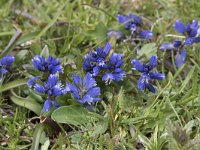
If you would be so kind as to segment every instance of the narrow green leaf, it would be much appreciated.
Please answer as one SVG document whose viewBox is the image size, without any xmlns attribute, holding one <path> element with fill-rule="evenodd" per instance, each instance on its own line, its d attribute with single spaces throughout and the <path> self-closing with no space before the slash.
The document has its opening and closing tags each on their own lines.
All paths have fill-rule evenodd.
<svg viewBox="0 0 200 150">
<path fill-rule="evenodd" d="M 19 80 L 15 80 L 8 83 L 4 84 L 1 86 L 0 87 L 0 93 L 14 88 L 24 85 L 28 82 L 27 81 L 26 79 L 21 79 Z"/>
<path fill-rule="evenodd" d="M 38 147 L 40 142 L 41 136 L 45 128 L 45 125 L 41 123 L 37 125 L 34 132 L 33 136 L 33 140 L 31 150 L 38 150 L 39 148 Z"/>
<path fill-rule="evenodd" d="M 46 58 L 50 57 L 49 56 L 49 50 L 47 45 L 45 45 L 44 48 L 43 48 L 41 53 L 40 56 L 44 56 Z"/>
<path fill-rule="evenodd" d="M 11 100 L 16 104 L 20 106 L 24 107 L 32 111 L 38 115 L 39 116 L 42 109 L 42 106 L 38 103 L 35 101 L 25 98 L 20 97 L 18 96 L 12 91 L 13 96 L 11 96 Z"/>
</svg>

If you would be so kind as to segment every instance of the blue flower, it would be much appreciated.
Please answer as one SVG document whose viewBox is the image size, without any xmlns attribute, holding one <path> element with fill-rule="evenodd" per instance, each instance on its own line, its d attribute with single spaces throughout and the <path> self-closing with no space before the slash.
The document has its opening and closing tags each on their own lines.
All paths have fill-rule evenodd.
<svg viewBox="0 0 200 150">
<path fill-rule="evenodd" d="M 46 61 L 45 58 L 43 56 L 41 57 L 38 55 L 37 55 L 32 59 L 32 63 L 35 69 L 36 69 L 43 72 L 49 72 L 50 74 L 54 74 L 58 72 L 61 73 L 63 69 L 61 65 L 60 66 L 60 62 L 59 59 L 55 58 L 51 56 L 50 55 Z"/>
<path fill-rule="evenodd" d="M 126 16 L 119 14 L 117 15 L 117 19 L 119 23 L 124 25 L 125 28 L 129 29 L 133 32 L 135 32 L 137 30 L 137 26 L 141 24 L 142 23 L 142 19 L 138 16 L 134 15 L 130 13 L 128 16 Z"/>
<path fill-rule="evenodd" d="M 157 60 L 156 56 L 152 56 L 150 59 L 149 63 L 147 64 L 141 64 L 138 59 L 131 60 L 133 61 L 131 62 L 134 68 L 138 71 L 142 73 L 138 81 L 137 86 L 140 90 L 144 91 L 146 87 L 147 88 L 152 92 L 155 93 L 156 91 L 156 90 L 152 84 L 150 82 L 155 79 L 159 80 L 163 80 L 165 79 L 165 75 L 163 74 L 151 71 L 151 70 L 157 66 Z"/>
<path fill-rule="evenodd" d="M 7 55 L 9 56 L 4 56 L 4 57 L 0 59 L 0 79 L 1 79 L 3 75 L 8 73 L 11 68 L 12 63 L 13 63 L 15 58 L 14 57 L 14 56 Z"/>
<path fill-rule="evenodd" d="M 44 112 L 48 112 L 53 104 L 54 108 L 56 108 L 56 109 L 60 107 L 60 106 L 55 99 L 54 101 L 48 99 L 48 101 L 47 99 L 44 103 L 42 111 L 43 110 Z"/>
<path fill-rule="evenodd" d="M 62 85 L 61 81 L 59 81 L 58 76 L 53 74 L 50 74 L 47 81 L 43 83 L 40 79 L 39 77 L 34 77 L 28 80 L 27 85 L 32 88 L 38 93 L 42 94 L 46 94 L 48 98 L 48 100 L 46 100 L 44 104 L 43 111 L 48 111 L 50 108 L 51 104 L 53 104 L 55 108 L 59 107 L 59 105 L 56 101 L 56 97 L 64 94 L 68 92 L 66 88 Z M 42 83 L 44 84 L 41 84 Z"/>
<path fill-rule="evenodd" d="M 198 21 L 199 20 L 193 20 L 192 25 L 189 21 L 186 26 L 179 20 L 176 20 L 174 24 L 173 25 L 177 32 L 181 33 L 182 34 L 186 37 L 186 39 L 184 43 L 187 45 L 193 45 L 191 44 L 196 43 L 200 42 L 200 37 L 198 33 L 199 28 Z"/>
<path fill-rule="evenodd" d="M 152 39 L 153 36 L 153 32 L 152 32 L 148 30 L 142 30 L 144 31 L 140 32 L 140 38 L 141 38 L 148 39 L 146 40 Z"/>
<path fill-rule="evenodd" d="M 100 88 L 98 87 L 96 87 L 96 82 L 95 80 L 90 73 L 87 73 L 83 80 L 82 81 L 81 77 L 76 74 L 72 75 L 74 84 L 67 84 L 65 88 L 66 90 L 67 91 L 71 93 L 72 95 L 76 100 L 78 102 L 82 104 L 89 104 L 93 102 L 95 102 L 101 100 L 98 96 L 100 95 Z"/>
<path fill-rule="evenodd" d="M 86 57 L 84 62 L 83 63 L 83 67 L 86 72 L 90 72 L 93 76 L 97 76 L 99 74 L 100 70 L 104 68 L 104 69 L 107 68 L 106 62 L 106 57 L 107 57 L 109 53 L 112 48 L 112 45 L 110 43 L 106 43 L 104 47 L 105 48 L 101 48 L 97 47 L 95 52 L 91 51 Z"/>
<path fill-rule="evenodd" d="M 117 81 L 123 80 L 123 78 L 125 75 L 125 71 L 123 71 L 123 69 L 121 67 L 123 63 L 122 57 L 123 59 L 123 54 L 112 53 L 112 55 L 111 55 L 108 67 L 108 72 L 104 74 L 103 78 L 102 79 L 102 80 L 107 82 L 111 82 L 112 80 Z"/>
<path fill-rule="evenodd" d="M 31 88 L 35 86 L 36 83 L 39 79 L 39 77 L 35 76 L 37 77 L 33 77 L 27 81 L 27 85 Z"/>
<path fill-rule="evenodd" d="M 185 62 L 186 58 L 186 54 L 187 54 L 185 50 L 181 50 L 183 51 L 177 53 L 175 57 L 175 65 L 178 67 L 176 68 L 180 68 Z"/>
<path fill-rule="evenodd" d="M 138 34 L 139 32 L 139 37 L 145 39 L 149 40 L 150 39 L 153 37 L 153 32 L 152 32 L 148 30 L 143 30 L 141 27 L 141 25 L 143 21 L 142 20 L 139 16 L 134 15 L 130 13 L 128 16 L 126 16 L 119 14 L 117 15 L 117 19 L 119 23 L 124 25 L 125 28 L 130 30 L 132 34 L 134 33 Z"/>
</svg>

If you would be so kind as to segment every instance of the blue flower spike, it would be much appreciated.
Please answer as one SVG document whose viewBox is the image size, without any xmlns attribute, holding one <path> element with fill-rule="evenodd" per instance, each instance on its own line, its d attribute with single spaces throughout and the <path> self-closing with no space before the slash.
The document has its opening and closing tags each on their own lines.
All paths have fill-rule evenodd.
<svg viewBox="0 0 200 150">
<path fill-rule="evenodd" d="M 15 59 L 14 56 L 8 55 L 9 56 L 4 56 L 4 57 L 0 59 L 0 80 L 3 76 L 3 75 L 8 73 L 9 71 L 10 69 L 11 71 L 11 66 Z"/>
<path fill-rule="evenodd" d="M 176 30 L 179 33 L 184 35 L 185 37 L 186 38 L 184 43 L 187 45 L 193 45 L 191 44 L 200 42 L 200 37 L 198 33 L 199 28 L 198 21 L 199 20 L 193 20 L 192 23 L 188 22 L 185 26 L 180 20 L 176 20 L 173 25 L 173 26 Z"/>
<path fill-rule="evenodd" d="M 103 78 L 101 79 L 104 81 L 106 81 L 106 83 L 109 83 L 114 80 L 115 81 L 120 81 L 124 79 L 122 78 L 126 75 L 125 72 L 121 67 L 123 63 L 123 54 L 112 53 L 112 55 L 111 55 L 108 67 L 108 72 L 104 74 Z"/>
<path fill-rule="evenodd" d="M 106 59 L 109 53 L 112 48 L 112 46 L 109 42 L 105 44 L 103 48 L 101 48 L 97 47 L 95 52 L 91 51 L 86 57 L 84 62 L 83 63 L 83 67 L 86 72 L 90 72 L 94 77 L 96 77 L 102 69 L 106 69 L 108 66 L 106 64 L 107 60 Z"/>
<path fill-rule="evenodd" d="M 119 23 L 124 25 L 125 28 L 130 30 L 132 34 L 135 33 L 133 34 L 140 32 L 139 35 L 140 38 L 148 40 L 152 39 L 153 35 L 153 32 L 152 32 L 148 30 L 144 30 L 141 27 L 142 22 L 143 22 L 141 18 L 138 16 L 134 15 L 130 13 L 128 16 L 123 15 L 119 14 L 117 15 L 117 19 Z M 142 31 L 140 30 L 142 29 Z"/>
<path fill-rule="evenodd" d="M 32 59 L 32 63 L 35 69 L 36 69 L 43 72 L 49 72 L 50 74 L 54 74 L 58 72 L 58 73 L 62 73 L 63 71 L 63 69 L 61 65 L 60 66 L 60 62 L 59 59 L 55 58 L 51 56 L 50 55 L 46 61 L 44 56 L 40 57 L 41 56 L 37 55 Z"/>
<path fill-rule="evenodd" d="M 96 87 L 96 82 L 95 80 L 90 73 L 87 73 L 83 80 L 82 80 L 80 76 L 76 74 L 73 75 L 73 80 L 74 84 L 67 84 L 65 88 L 66 88 L 66 91 L 70 92 L 77 102 L 81 103 L 82 104 L 89 104 L 89 105 L 93 102 L 95 102 L 101 100 L 99 97 L 100 93 L 100 88 L 98 87 Z"/>
<path fill-rule="evenodd" d="M 59 106 L 59 105 L 56 100 L 56 99 L 58 96 L 66 94 L 68 91 L 62 84 L 60 80 L 59 80 L 57 75 L 53 74 L 50 74 L 46 82 L 43 83 L 39 77 L 34 77 L 28 80 L 27 84 L 29 87 L 35 89 L 33 90 L 40 94 L 46 94 L 48 98 L 49 99 L 44 102 L 43 111 L 45 112 L 49 111 L 50 107 L 53 106 L 55 107 L 53 108 L 58 108 Z"/>
<path fill-rule="evenodd" d="M 165 75 L 160 73 L 154 72 L 151 70 L 157 66 L 157 60 L 156 56 L 152 56 L 150 59 L 149 63 L 147 64 L 141 64 L 138 59 L 131 60 L 133 61 L 131 62 L 133 67 L 134 67 L 134 69 L 142 73 L 138 81 L 137 85 L 138 89 L 141 89 L 139 90 L 143 91 L 147 88 L 148 89 L 152 92 L 155 93 L 156 91 L 155 87 L 151 84 L 151 81 L 156 80 L 163 80 L 165 79 Z"/>
</svg>

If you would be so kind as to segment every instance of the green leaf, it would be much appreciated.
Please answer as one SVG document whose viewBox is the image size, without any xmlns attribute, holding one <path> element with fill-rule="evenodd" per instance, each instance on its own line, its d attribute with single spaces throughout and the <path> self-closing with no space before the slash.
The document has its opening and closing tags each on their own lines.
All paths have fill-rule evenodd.
<svg viewBox="0 0 200 150">
<path fill-rule="evenodd" d="M 34 132 L 33 136 L 33 140 L 31 150 L 38 150 L 38 148 L 42 134 L 45 128 L 45 125 L 41 123 L 37 125 Z"/>
<path fill-rule="evenodd" d="M 15 88 L 19 86 L 26 85 L 27 81 L 26 79 L 22 79 L 20 80 L 15 80 L 8 83 L 4 84 L 1 86 L 0 87 L 0 92 L 2 92 Z"/>
<path fill-rule="evenodd" d="M 24 107 L 32 111 L 38 115 L 39 116 L 42 109 L 42 106 L 38 103 L 35 101 L 25 98 L 20 97 L 18 96 L 12 91 L 13 96 L 11 96 L 11 100 L 16 104 L 20 106 Z"/>
<path fill-rule="evenodd" d="M 156 48 L 157 50 L 156 45 L 155 43 L 149 43 L 144 45 L 143 45 L 141 49 L 137 51 L 138 57 L 139 58 L 143 56 L 147 57 L 149 60 L 152 55 L 156 55 Z"/>
<path fill-rule="evenodd" d="M 96 121 L 97 120 L 102 119 L 102 116 L 99 115 L 88 111 L 88 110 L 82 107 L 78 106 L 74 106 L 70 105 L 71 106 L 64 106 L 57 109 L 52 113 L 51 118 L 58 123 L 64 123 L 73 125 L 77 126 L 78 125 L 82 125 L 87 123 Z"/>
<path fill-rule="evenodd" d="M 47 45 L 45 45 L 44 48 L 43 48 L 41 53 L 40 56 L 44 56 L 46 58 L 50 57 L 49 56 L 49 50 Z"/>
</svg>

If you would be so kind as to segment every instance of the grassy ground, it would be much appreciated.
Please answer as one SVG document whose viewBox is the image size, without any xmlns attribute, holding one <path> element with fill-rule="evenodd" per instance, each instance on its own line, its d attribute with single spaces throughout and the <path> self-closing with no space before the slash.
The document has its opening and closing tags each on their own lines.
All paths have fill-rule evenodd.
<svg viewBox="0 0 200 150">
<path fill-rule="evenodd" d="M 176 19 L 180 19 L 185 22 L 200 18 L 200 3 L 195 0 L 171 0 L 167 1 L 161 0 L 146 0 L 142 1 L 138 0 L 133 1 L 123 0 L 104 0 L 100 1 L 96 0 L 72 0 L 71 2 L 66 0 L 34 0 L 30 1 L 26 0 L 0 0 L 0 49 L 4 49 L 14 33 L 14 28 L 22 30 L 22 35 L 12 52 L 13 54 L 18 56 L 14 66 L 11 78 L 21 78 L 28 77 L 29 66 L 31 58 L 36 54 L 40 53 L 42 48 L 47 45 L 51 54 L 60 58 L 62 62 L 66 67 L 66 75 L 71 76 L 72 72 L 83 72 L 81 65 L 84 56 L 89 50 L 110 40 L 106 34 L 109 29 L 119 29 L 121 28 L 116 19 L 116 14 L 120 13 L 125 14 L 132 12 L 137 14 L 149 22 L 151 28 L 156 36 L 151 42 L 156 44 L 156 48 L 165 41 L 171 41 L 175 38 L 166 35 L 175 34 L 172 24 Z M 155 95 L 149 92 L 142 93 L 136 89 L 136 79 L 129 76 L 131 82 L 125 81 L 117 85 L 113 85 L 104 90 L 101 94 L 109 99 L 98 104 L 99 112 L 108 119 L 109 124 L 105 131 L 100 134 L 93 133 L 99 128 L 98 124 L 89 124 L 77 127 L 69 126 L 65 127 L 70 131 L 55 137 L 48 135 L 42 134 L 41 149 L 78 149 L 82 150 L 99 149 L 114 149 L 118 150 L 133 149 L 137 149 L 141 150 L 147 148 L 151 150 L 179 150 L 189 149 L 200 150 L 200 133 L 199 129 L 200 123 L 200 59 L 199 43 L 187 49 L 188 54 L 186 64 L 179 70 L 164 67 L 164 54 L 159 51 L 155 52 L 161 59 L 160 69 L 167 75 L 166 81 L 156 82 L 158 91 Z M 30 149 L 36 124 L 39 122 L 34 113 L 22 107 L 17 106 L 10 101 L 10 92 L 3 92 L 0 101 L 0 149 Z M 116 51 L 125 53 L 125 64 L 124 68 L 129 69 L 130 60 L 134 58 L 135 49 L 129 44 L 124 43 L 120 45 L 115 44 Z M 28 94 L 22 91 L 28 87 L 19 87 L 18 94 L 22 96 Z M 10 79 L 6 78 L 4 82 Z"/>
</svg>

